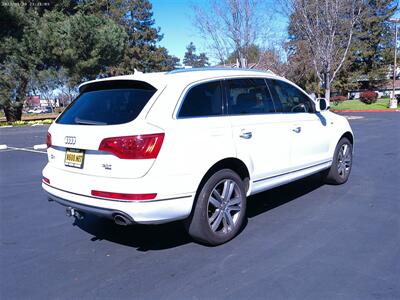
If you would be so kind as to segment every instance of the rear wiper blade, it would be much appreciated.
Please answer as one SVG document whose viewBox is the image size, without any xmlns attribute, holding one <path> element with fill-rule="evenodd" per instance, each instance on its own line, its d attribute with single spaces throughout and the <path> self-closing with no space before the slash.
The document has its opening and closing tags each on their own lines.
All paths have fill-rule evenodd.
<svg viewBox="0 0 400 300">
<path fill-rule="evenodd" d="M 91 120 L 87 120 L 76 117 L 75 120 L 75 121 L 77 124 L 88 125 L 107 125 L 107 123 L 103 122 L 95 121 Z"/>
</svg>

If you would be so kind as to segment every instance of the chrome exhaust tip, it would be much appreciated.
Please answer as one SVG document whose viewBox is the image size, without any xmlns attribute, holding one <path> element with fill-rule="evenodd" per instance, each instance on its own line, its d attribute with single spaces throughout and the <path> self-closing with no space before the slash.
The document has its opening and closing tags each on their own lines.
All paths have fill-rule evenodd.
<svg viewBox="0 0 400 300">
<path fill-rule="evenodd" d="M 121 214 L 116 214 L 113 219 L 114 219 L 114 223 L 121 226 L 127 226 L 132 224 L 132 221 L 128 218 L 125 216 Z"/>
</svg>

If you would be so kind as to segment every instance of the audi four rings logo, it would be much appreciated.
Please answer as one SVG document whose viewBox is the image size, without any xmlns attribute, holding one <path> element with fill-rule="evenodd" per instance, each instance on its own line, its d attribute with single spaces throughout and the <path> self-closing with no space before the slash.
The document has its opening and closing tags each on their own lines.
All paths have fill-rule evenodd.
<svg viewBox="0 0 400 300">
<path fill-rule="evenodd" d="M 76 137 L 74 136 L 65 136 L 64 140 L 65 144 L 70 145 L 75 145 L 76 141 Z"/>
</svg>

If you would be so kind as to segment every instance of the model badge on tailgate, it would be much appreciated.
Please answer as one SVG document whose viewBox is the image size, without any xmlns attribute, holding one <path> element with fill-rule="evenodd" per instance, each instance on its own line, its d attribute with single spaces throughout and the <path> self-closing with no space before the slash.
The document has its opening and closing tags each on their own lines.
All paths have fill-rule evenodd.
<svg viewBox="0 0 400 300">
<path fill-rule="evenodd" d="M 112 165 L 110 164 L 102 164 L 102 167 L 106 170 L 111 170 L 112 169 Z"/>
</svg>

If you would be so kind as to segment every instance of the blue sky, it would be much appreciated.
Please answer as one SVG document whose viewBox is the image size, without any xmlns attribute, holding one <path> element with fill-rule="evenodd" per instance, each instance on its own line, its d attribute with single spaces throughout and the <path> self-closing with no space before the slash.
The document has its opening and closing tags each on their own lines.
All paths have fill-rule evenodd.
<svg viewBox="0 0 400 300">
<path fill-rule="evenodd" d="M 163 39 L 160 43 L 160 45 L 168 49 L 169 53 L 176 56 L 182 60 L 187 46 L 191 41 L 195 44 L 197 52 L 207 52 L 206 43 L 199 35 L 193 23 L 194 13 L 191 6 L 193 2 L 194 4 L 207 6 L 208 2 L 207 0 L 200 0 L 194 1 L 186 0 L 150 0 L 153 6 L 153 16 L 157 26 L 161 28 L 161 33 L 165 35 Z M 271 24 L 272 34 L 280 35 L 284 32 L 286 32 L 286 19 L 274 13 L 275 17 Z M 275 1 L 267 0 L 267 5 L 269 2 L 269 7 L 273 8 Z"/>
<path fill-rule="evenodd" d="M 160 45 L 168 49 L 169 53 L 176 56 L 181 59 L 181 64 L 187 45 L 193 41 L 197 49 L 197 53 L 204 52 L 208 53 L 205 41 L 199 35 L 193 23 L 194 13 L 191 6 L 194 2 L 198 5 L 208 6 L 209 0 L 150 0 L 153 6 L 153 16 L 157 26 L 161 28 L 161 33 L 165 35 Z M 278 1 L 274 0 L 264 0 L 267 6 L 268 13 L 266 13 L 266 17 L 270 18 L 271 12 L 273 16 L 269 25 L 271 29 L 271 41 L 281 38 L 286 36 L 287 19 L 281 15 L 276 11 Z M 395 17 L 400 17 L 400 11 L 396 11 Z M 212 60 L 210 62 L 217 62 Z"/>
</svg>

